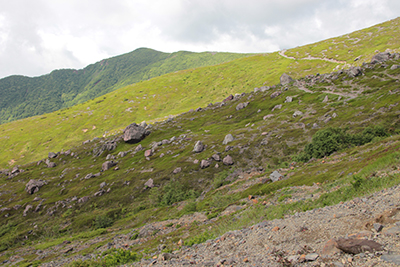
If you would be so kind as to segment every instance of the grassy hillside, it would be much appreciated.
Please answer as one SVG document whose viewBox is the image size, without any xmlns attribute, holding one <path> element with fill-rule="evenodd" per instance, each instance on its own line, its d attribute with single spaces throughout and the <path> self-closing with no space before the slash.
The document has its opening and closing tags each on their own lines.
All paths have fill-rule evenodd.
<svg viewBox="0 0 400 267">
<path fill-rule="evenodd" d="M 276 53 L 252 56 L 211 67 L 206 67 L 182 71 L 166 75 L 124 87 L 103 96 L 75 106 L 52 113 L 0 125 L 0 137 L 3 144 L 0 149 L 0 166 L 4 167 L 30 162 L 36 159 L 45 157 L 49 151 L 59 151 L 76 145 L 88 139 L 105 135 L 120 130 L 131 122 L 151 121 L 171 115 L 175 115 L 217 101 L 221 101 L 230 94 L 249 92 L 255 87 L 265 85 L 272 85 L 278 83 L 280 75 L 285 72 L 292 73 L 294 78 L 300 77 L 312 69 L 324 73 L 332 70 L 336 65 L 328 62 L 320 61 L 295 61 L 283 58 Z"/>
<path fill-rule="evenodd" d="M 46 136 L 41 146 L 46 147 L 70 137 L 71 147 L 74 141 L 65 128 L 68 121 L 75 136 L 88 137 L 97 130 L 92 127 L 108 123 L 109 129 L 125 126 L 134 121 L 134 112 L 125 111 L 127 107 L 137 107 L 138 116 L 148 117 L 148 112 L 161 116 L 169 114 L 155 106 L 146 106 L 146 110 L 138 103 L 150 98 L 159 105 L 165 102 L 164 109 L 180 111 L 195 103 L 204 109 L 184 113 L 169 120 L 154 122 L 149 135 L 139 144 L 124 143 L 117 134 L 72 147 L 71 151 L 61 153 L 50 161 L 56 163 L 55 168 L 48 168 L 44 162 L 35 162 L 21 166 L 14 176 L 7 172 L 0 173 L 0 226 L 0 260 L 27 266 L 31 264 L 44 266 L 52 261 L 65 266 L 114 266 L 137 260 L 141 257 L 152 258 L 162 253 L 171 252 L 185 245 L 192 245 L 220 235 L 230 230 L 240 229 L 262 221 L 334 204 L 399 183 L 400 113 L 398 81 L 400 77 L 400 69 L 390 68 L 400 64 L 399 55 L 383 64 L 366 64 L 361 70 L 362 74 L 355 77 L 346 71 L 324 75 L 316 74 L 332 67 L 328 62 L 306 61 L 311 71 L 295 68 L 300 65 L 275 53 L 262 56 L 255 56 L 210 68 L 204 68 L 168 75 L 130 86 L 88 103 L 46 116 L 24 120 L 26 126 L 41 125 L 42 129 L 38 136 Z M 248 90 L 266 84 L 275 86 L 263 92 L 241 94 L 223 105 L 215 103 L 206 107 L 205 92 L 221 99 L 230 92 Z M 304 162 L 300 159 L 308 144 L 313 144 L 317 148 L 330 146 L 336 142 L 343 144 L 333 153 Z M 278 85 L 278 75 L 290 67 L 298 80 L 285 86 Z M 24 189 L 30 179 L 47 181 L 38 192 L 29 195 Z M 92 153 L 107 142 L 114 142 L 118 147 L 97 157 Z M 212 90 L 200 92 L 187 90 L 200 82 Z M 194 153 L 192 149 L 198 140 L 206 145 L 205 151 Z M 276 170 L 285 177 L 275 183 L 270 180 L 270 174 Z M 118 164 L 111 169 L 102 171 L 102 165 L 108 159 Z M 263 68 L 267 63 L 278 64 L 273 75 Z M 230 132 L 235 140 L 223 145 L 224 138 Z M 221 160 L 230 156 L 234 164 L 227 165 Z M 335 128 L 340 139 L 326 133 Z M 92 120 L 86 125 L 72 124 L 76 121 Z M 151 188 L 144 185 L 151 178 L 155 186 Z M 151 149 L 153 154 L 146 158 L 143 151 Z M 208 168 L 200 165 L 203 159 L 209 163 Z M 239 104 L 249 103 L 245 108 L 238 109 Z M 20 124 L 18 130 L 25 132 L 26 127 Z M 220 92 L 212 93 L 214 84 Z M 52 132 L 58 131 L 59 136 L 51 136 Z M 310 190 L 301 195 L 297 194 L 302 190 Z M 82 126 L 88 127 L 86 134 L 82 130 Z M 70 263 L 79 259 L 87 262 Z M 159 89 L 165 89 L 162 97 Z"/>
<path fill-rule="evenodd" d="M 245 54 L 223 53 L 213 53 L 209 52 L 197 53 L 183 51 L 172 53 L 165 53 L 145 48 L 141 48 L 129 53 L 103 60 L 79 70 L 68 69 L 56 70 L 47 75 L 37 77 L 11 76 L 0 80 L 0 123 L 10 122 L 19 119 L 51 112 L 57 110 L 75 105 L 105 94 L 121 87 L 168 73 L 185 69 L 218 64 L 246 56 Z"/>
<path fill-rule="evenodd" d="M 285 54 L 292 57 L 299 58 L 305 58 L 312 57 L 332 59 L 340 61 L 344 61 L 352 65 L 360 65 L 364 62 L 369 62 L 372 56 L 376 54 L 378 51 L 383 52 L 387 49 L 399 51 L 400 47 L 400 17 L 392 20 L 375 26 L 338 37 L 325 40 L 312 44 L 288 50 Z"/>
<path fill-rule="evenodd" d="M 354 62 L 352 55 L 349 62 L 338 63 L 321 59 L 310 60 L 298 58 L 294 59 L 284 57 L 276 52 L 262 55 L 254 55 L 214 66 L 180 71 L 124 87 L 108 94 L 79 105 L 48 114 L 0 125 L 0 139 L 3 144 L 0 148 L 0 166 L 4 168 L 8 166 L 30 162 L 46 156 L 49 151 L 59 151 L 76 145 L 86 140 L 107 135 L 120 130 L 131 122 L 152 121 L 181 113 L 217 101 L 221 101 L 230 94 L 252 91 L 254 87 L 277 84 L 280 76 L 285 72 L 296 78 L 316 72 L 325 73 L 354 63 L 359 64 L 364 58 Z M 399 18 L 355 33 L 354 36 L 367 38 L 357 42 L 357 48 L 353 51 L 368 51 L 368 59 L 377 46 L 387 49 L 398 50 L 398 35 L 393 35 L 397 29 Z M 354 39 L 353 34 L 349 34 L 345 36 L 334 38 L 320 44 L 314 44 L 286 51 L 285 56 L 291 55 L 299 50 L 312 50 L 316 56 L 325 49 L 322 44 L 328 42 L 338 42 Z M 344 54 L 348 53 L 347 45 L 335 47 L 335 53 Z M 370 36 L 369 32 L 378 32 Z M 388 38 L 393 41 L 387 43 Z M 349 58 L 340 58 L 344 60 Z"/>
</svg>

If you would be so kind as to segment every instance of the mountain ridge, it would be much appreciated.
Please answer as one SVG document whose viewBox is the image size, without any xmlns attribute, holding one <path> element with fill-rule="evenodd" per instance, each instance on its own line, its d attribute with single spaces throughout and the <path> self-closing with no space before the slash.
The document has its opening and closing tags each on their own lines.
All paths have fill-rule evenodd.
<svg viewBox="0 0 400 267">
<path fill-rule="evenodd" d="M 35 77 L 30 77 L 18 75 L 13 75 L 0 79 L 0 124 L 18 119 L 39 115 L 75 105 L 100 96 L 112 91 L 118 88 L 167 73 L 184 69 L 216 64 L 247 56 L 246 54 L 204 52 L 200 53 L 181 51 L 170 53 L 166 53 L 147 48 L 139 48 L 131 52 L 102 60 L 78 70 L 74 69 L 65 69 L 53 70 L 51 73 Z"/>
</svg>

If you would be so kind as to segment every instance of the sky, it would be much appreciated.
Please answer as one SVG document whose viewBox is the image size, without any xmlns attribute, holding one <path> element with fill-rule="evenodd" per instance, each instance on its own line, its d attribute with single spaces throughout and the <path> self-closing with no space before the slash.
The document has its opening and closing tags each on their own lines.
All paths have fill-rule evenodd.
<svg viewBox="0 0 400 267">
<path fill-rule="evenodd" d="M 198 52 L 211 51 L 250 53 L 272 52 L 307 44 L 359 30 L 400 16 L 400 0 L 394 0 L 33 0 L 0 0 L 0 78 L 12 75 L 39 76 L 57 69 L 71 68 L 79 69 L 103 59 L 127 53 L 141 47 L 146 47 L 165 52 L 174 52 L 182 50 Z"/>
</svg>

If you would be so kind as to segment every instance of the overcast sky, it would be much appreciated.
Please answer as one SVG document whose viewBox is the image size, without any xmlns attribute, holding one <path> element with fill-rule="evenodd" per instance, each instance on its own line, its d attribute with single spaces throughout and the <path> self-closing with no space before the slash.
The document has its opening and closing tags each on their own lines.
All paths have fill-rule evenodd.
<svg viewBox="0 0 400 267">
<path fill-rule="evenodd" d="M 79 69 L 106 58 L 126 53 L 141 47 L 146 47 L 165 52 L 184 50 L 199 52 L 206 51 L 251 52 L 270 52 L 302 45 L 341 35 L 395 18 L 400 16 L 400 0 L 395 0 L 0 0 L 0 78 L 15 74 L 30 76 L 36 76 L 48 73 L 55 69 L 69 68 Z"/>
</svg>

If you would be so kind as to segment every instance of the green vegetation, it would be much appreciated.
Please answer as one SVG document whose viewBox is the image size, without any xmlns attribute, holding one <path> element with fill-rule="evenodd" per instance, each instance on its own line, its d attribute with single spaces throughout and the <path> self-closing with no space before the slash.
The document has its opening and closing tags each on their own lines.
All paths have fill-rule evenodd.
<svg viewBox="0 0 400 267">
<path fill-rule="evenodd" d="M 320 158 L 331 155 L 333 153 L 355 145 L 362 145 L 371 142 L 375 138 L 380 138 L 388 136 L 388 134 L 385 129 L 379 126 L 369 127 L 365 128 L 361 134 L 350 134 L 346 133 L 347 129 L 335 128 L 330 127 L 326 129 L 320 130 L 315 134 L 313 135 L 311 143 L 306 145 L 304 151 L 295 158 L 295 160 L 303 161 L 307 161 L 313 158 Z"/>
<path fill-rule="evenodd" d="M 140 48 L 132 52 L 103 60 L 79 70 L 67 69 L 53 71 L 49 74 L 37 77 L 12 76 L 0 79 L 0 124 L 20 119 L 64 109 L 103 95 L 125 86 L 176 71 L 218 64 L 247 56 L 249 54 L 219 53 L 213 53 L 209 52 L 197 53 L 183 51 L 172 53 L 165 53 L 145 48 Z"/>
<path fill-rule="evenodd" d="M 305 71 L 303 63 L 283 58 L 275 53 L 243 58 L 221 65 L 173 73 L 123 88 L 95 100 L 55 113 L 5 124 L 0 127 L 1 139 L 0 155 L 3 167 L 10 161 L 9 167 L 18 164 L 20 172 L 10 176 L 11 169 L 0 172 L 0 203 L 2 209 L 0 218 L 1 262 L 24 251 L 24 261 L 18 265 L 38 265 L 79 255 L 88 256 L 91 260 L 73 262 L 72 266 L 107 266 L 128 264 L 143 257 L 147 259 L 188 246 L 207 241 L 231 231 L 290 214 L 331 205 L 399 184 L 400 137 L 399 73 L 389 69 L 392 64 L 400 64 L 400 59 L 389 60 L 386 67 L 368 64 L 363 69 L 363 74 L 353 78 L 344 71 L 326 78 L 331 75 L 302 76 L 331 69 L 332 64 L 316 61 L 306 62 L 313 72 Z M 152 119 L 149 135 L 138 144 L 125 143 L 120 138 L 122 128 L 134 121 L 138 122 Z M 280 73 L 298 70 L 292 74 L 305 88 L 294 83 L 284 86 L 278 85 Z M 41 179 L 47 182 L 32 196 L 24 190 L 29 179 Z M 57 165 L 49 169 L 44 162 L 32 162 L 47 156 L 48 151 L 61 151 L 56 158 L 48 159 Z M 116 143 L 116 148 L 95 157 L 93 152 L 110 142 Z M 224 103 L 209 104 L 237 92 L 248 92 Z M 118 168 L 102 171 L 102 163 L 112 159 Z M 285 177 L 273 183 L 268 177 L 275 169 Z M 205 150 L 200 153 L 193 152 L 194 144 L 200 140 L 205 144 Z M 224 136 L 230 132 L 235 139 L 227 145 L 223 144 Z M 265 85 L 272 86 L 267 90 L 254 93 L 253 89 Z M 222 159 L 230 155 L 235 163 L 227 166 Z M 209 168 L 200 168 L 200 160 L 210 160 Z M 143 152 L 148 149 L 153 149 L 153 155 L 146 158 Z M 246 108 L 237 111 L 238 104 L 247 102 Z M 155 187 L 150 188 L 144 185 L 151 178 Z M 307 157 L 306 162 L 298 162 L 299 155 Z M 187 111 L 196 107 L 203 107 L 198 111 Z M 46 251 L 39 256 L 37 250 Z M 221 160 L 214 158 L 217 153 Z"/>
</svg>

